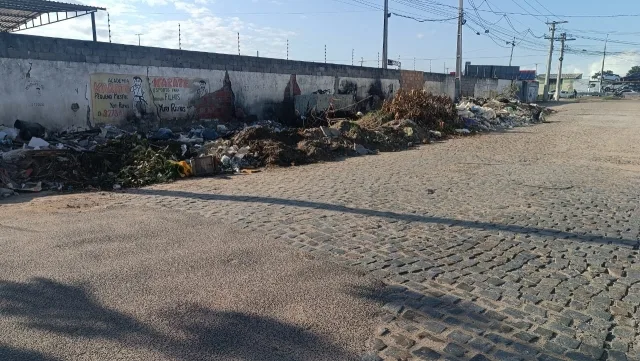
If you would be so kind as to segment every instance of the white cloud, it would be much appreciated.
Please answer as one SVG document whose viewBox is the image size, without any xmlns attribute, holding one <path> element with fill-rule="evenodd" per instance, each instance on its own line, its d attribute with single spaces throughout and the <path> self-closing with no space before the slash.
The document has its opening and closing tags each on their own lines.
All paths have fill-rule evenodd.
<svg viewBox="0 0 640 361">
<path fill-rule="evenodd" d="M 640 53 L 634 52 L 627 52 L 620 55 L 607 56 L 605 60 L 605 70 L 612 70 L 616 74 L 621 76 L 625 76 L 631 67 L 635 65 L 640 65 Z M 589 76 L 601 71 L 602 62 L 601 60 L 591 64 Z"/>
<path fill-rule="evenodd" d="M 210 14 L 210 10 L 205 7 L 196 5 L 195 3 L 190 3 L 182 1 L 178 1 L 174 3 L 176 10 L 183 11 L 189 13 L 193 17 L 200 17 L 204 15 Z"/>
<path fill-rule="evenodd" d="M 240 46 L 242 55 L 254 55 L 259 50 L 262 57 L 286 57 L 286 40 L 295 37 L 295 32 L 269 27 L 262 27 L 236 17 L 224 18 L 215 16 L 209 9 L 184 0 L 174 2 L 176 9 L 187 12 L 190 17 L 186 20 L 167 20 L 157 16 L 149 15 L 132 5 L 123 6 L 119 0 L 103 0 L 103 6 L 119 5 L 123 13 L 115 14 L 110 10 L 112 39 L 114 43 L 137 45 L 139 37 L 135 34 L 142 33 L 141 42 L 143 46 L 178 48 L 178 23 L 181 27 L 182 49 L 188 50 L 234 54 L 238 54 L 238 33 L 240 33 Z M 88 16 L 58 23 L 22 32 L 28 34 L 86 40 L 91 40 L 91 23 Z M 108 41 L 108 33 L 106 13 L 101 11 L 97 15 L 98 41 Z M 159 2 L 163 0 L 143 0 Z M 86 3 L 91 0 L 81 0 Z"/>
</svg>

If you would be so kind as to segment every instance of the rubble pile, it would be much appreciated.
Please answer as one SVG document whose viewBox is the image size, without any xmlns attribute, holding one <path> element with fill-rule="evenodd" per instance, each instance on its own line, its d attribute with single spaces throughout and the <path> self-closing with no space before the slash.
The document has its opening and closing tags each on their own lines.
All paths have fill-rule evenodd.
<svg viewBox="0 0 640 361">
<path fill-rule="evenodd" d="M 459 133 L 482 132 L 509 129 L 544 122 L 547 115 L 551 114 L 551 109 L 532 104 L 523 103 L 516 100 L 510 100 L 506 98 L 491 99 L 473 98 L 466 98 L 457 107 L 458 114 L 464 125 L 464 128 L 455 130 Z"/>
<path fill-rule="evenodd" d="M 456 108 L 454 102 L 446 95 L 435 95 L 422 90 L 399 90 L 393 98 L 384 102 L 382 108 L 382 112 L 393 116 L 395 120 L 410 119 L 420 126 L 429 129 L 443 128 L 444 123 L 449 123 L 453 121 L 457 118 Z"/>
<path fill-rule="evenodd" d="M 175 151 L 175 147 L 153 144 L 135 134 L 124 134 L 114 139 L 102 139 L 101 145 L 95 140 L 82 139 L 80 143 L 88 142 L 90 150 L 73 147 L 64 147 L 63 143 L 45 148 L 33 149 L 29 147 L 16 149 L 2 153 L 0 161 L 0 169 L 3 175 L 0 179 L 0 187 L 17 191 L 64 190 L 74 190 L 91 188 L 102 189 L 110 189 L 114 187 L 135 187 L 172 180 L 189 173 L 177 160 L 179 153 Z"/>
<path fill-rule="evenodd" d="M 456 106 L 447 96 L 433 95 L 419 90 L 401 91 L 385 102 L 381 110 L 365 114 L 359 113 L 355 119 L 324 119 L 325 125 L 312 128 L 290 128 L 274 121 L 258 121 L 249 125 L 241 123 L 213 124 L 186 129 L 161 128 L 148 132 L 130 129 L 124 130 L 112 125 L 81 131 L 50 133 L 39 124 L 18 120 L 12 127 L 0 126 L 0 197 L 7 197 L 20 192 L 38 192 L 42 190 L 116 189 L 145 186 L 191 176 L 211 175 L 223 172 L 238 173 L 250 173 L 267 166 L 285 166 L 300 165 L 346 157 L 402 150 L 456 133 L 462 134 L 510 128 L 541 122 L 550 111 L 536 105 L 501 99 L 466 99 Z"/>
</svg>

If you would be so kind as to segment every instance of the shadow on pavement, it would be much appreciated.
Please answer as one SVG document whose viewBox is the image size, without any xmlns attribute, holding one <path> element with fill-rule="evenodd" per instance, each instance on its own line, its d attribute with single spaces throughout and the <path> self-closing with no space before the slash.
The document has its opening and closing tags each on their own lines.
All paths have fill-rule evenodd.
<svg viewBox="0 0 640 361">
<path fill-rule="evenodd" d="M 124 347 L 129 347 L 133 350 L 145 350 L 162 353 L 172 359 L 185 361 L 206 360 L 223 360 L 227 358 L 250 361 L 267 360 L 288 360 L 292 361 L 315 360 L 357 360 L 356 356 L 303 328 L 283 323 L 274 319 L 236 312 L 222 312 L 195 305 L 178 306 L 153 317 L 170 327 L 169 331 L 161 332 L 154 327 L 103 305 L 82 287 L 64 284 L 48 279 L 38 278 L 26 283 L 0 281 L 0 314 L 11 322 L 20 322 L 30 328 L 50 332 L 54 339 L 61 335 L 74 339 L 78 342 L 85 340 L 106 340 L 120 343 Z M 50 358 L 0 345 L 0 360 L 15 360 L 56 361 Z M 24 355 L 24 358 L 16 357 L 1 357 L 5 355 Z"/>
<path fill-rule="evenodd" d="M 59 361 L 59 359 L 47 356 L 37 352 L 14 348 L 12 347 L 0 344 L 0 360 L 14 361 Z"/>
<path fill-rule="evenodd" d="M 578 348 L 580 341 L 540 326 L 546 322 L 546 311 L 535 307 L 537 314 L 529 313 L 509 307 L 502 310 L 490 301 L 471 296 L 462 298 L 455 295 L 450 291 L 424 287 L 418 292 L 400 285 L 388 286 L 383 294 L 377 289 L 360 288 L 353 291 L 353 295 L 366 299 L 385 302 L 384 309 L 389 313 L 383 318 L 387 323 L 388 331 L 381 334 L 373 343 L 383 356 L 404 359 L 411 356 L 427 360 L 468 360 L 472 361 L 505 360 L 521 361 L 525 360 L 560 361 L 567 357 L 572 360 L 596 361 L 605 355 L 604 344 L 599 347 Z M 567 344 L 575 343 L 575 349 L 562 347 L 562 343 Z M 614 351 L 608 351 L 612 356 L 620 356 Z"/>
<path fill-rule="evenodd" d="M 291 199 L 268 197 L 198 193 L 193 192 L 147 189 L 139 189 L 131 192 L 133 194 L 188 198 L 206 201 L 224 201 L 250 203 L 262 203 L 314 209 L 319 209 L 337 212 L 354 214 L 412 222 L 431 224 L 441 224 L 451 226 L 457 226 L 475 229 L 502 231 L 524 234 L 531 234 L 546 235 L 564 239 L 605 244 L 623 245 L 637 249 L 639 244 L 638 239 L 627 239 L 575 233 L 552 229 L 494 223 L 479 221 L 460 220 L 452 218 L 401 213 L 360 208 L 354 208 L 327 203 Z"/>
</svg>

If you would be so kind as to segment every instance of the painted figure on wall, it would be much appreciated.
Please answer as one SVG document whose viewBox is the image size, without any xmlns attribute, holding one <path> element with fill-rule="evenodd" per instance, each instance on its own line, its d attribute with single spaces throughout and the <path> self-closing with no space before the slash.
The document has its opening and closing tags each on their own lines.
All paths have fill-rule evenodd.
<svg viewBox="0 0 640 361">
<path fill-rule="evenodd" d="M 146 113 L 146 106 L 147 102 L 144 97 L 145 93 L 142 84 L 142 79 L 138 76 L 133 76 L 133 85 L 131 88 L 131 92 L 133 95 L 133 101 L 134 109 L 136 109 L 137 114 L 135 115 L 139 116 Z"/>
<path fill-rule="evenodd" d="M 297 78 L 296 74 L 290 74 L 290 79 L 285 89 L 284 96 L 284 100 L 293 100 L 296 95 L 301 95 L 301 90 L 297 82 Z"/>
<path fill-rule="evenodd" d="M 230 121 L 236 117 L 236 113 L 235 96 L 228 71 L 226 70 L 222 88 L 214 92 L 205 94 L 196 101 L 196 114 L 199 119 L 218 119 L 222 121 Z"/>
<path fill-rule="evenodd" d="M 202 80 L 200 80 L 199 83 L 199 87 L 197 91 L 197 97 L 200 98 L 201 98 L 208 94 L 207 86 L 206 81 Z"/>
<path fill-rule="evenodd" d="M 284 92 L 284 97 L 282 105 L 282 112 L 280 116 L 280 120 L 286 124 L 291 125 L 297 125 L 295 123 L 298 117 L 297 116 L 295 108 L 295 96 L 301 95 L 301 90 L 297 82 L 297 78 L 296 74 L 291 74 L 288 82 Z"/>
</svg>

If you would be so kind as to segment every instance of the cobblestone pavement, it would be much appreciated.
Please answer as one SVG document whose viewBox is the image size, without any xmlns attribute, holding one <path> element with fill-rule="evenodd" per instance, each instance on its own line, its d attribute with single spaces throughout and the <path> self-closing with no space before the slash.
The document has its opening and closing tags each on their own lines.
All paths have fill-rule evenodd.
<svg viewBox="0 0 640 361">
<path fill-rule="evenodd" d="M 372 351 L 367 360 L 607 360 L 640 360 L 640 263 L 639 259 L 640 213 L 638 209 L 640 169 L 640 103 L 627 101 L 569 104 L 561 106 L 550 123 L 503 133 L 453 140 L 405 152 L 383 154 L 318 165 L 274 170 L 252 175 L 185 181 L 121 194 L 116 202 L 124 205 L 178 209 L 208 219 L 213 233 L 218 222 L 231 223 L 248 231 L 264 234 L 311 253 L 321 254 L 365 270 L 391 284 L 386 294 L 375 294 L 366 289 L 354 290 L 364 297 L 383 298 L 387 312 L 369 346 Z"/>
</svg>

